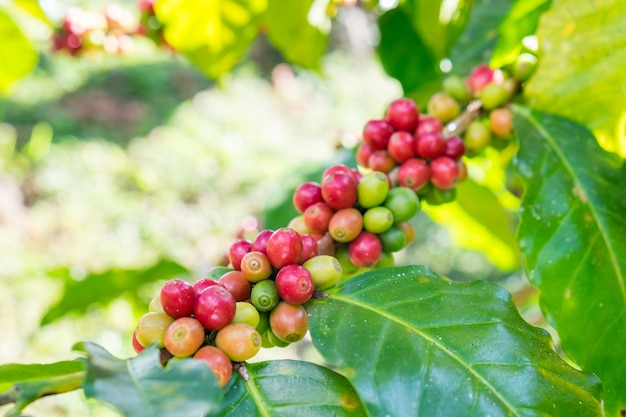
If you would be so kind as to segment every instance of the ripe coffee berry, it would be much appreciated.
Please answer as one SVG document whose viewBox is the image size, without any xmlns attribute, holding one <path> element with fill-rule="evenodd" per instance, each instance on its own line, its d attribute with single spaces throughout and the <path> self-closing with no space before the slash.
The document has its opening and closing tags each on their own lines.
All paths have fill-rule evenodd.
<svg viewBox="0 0 626 417">
<path fill-rule="evenodd" d="M 245 254 L 251 251 L 252 242 L 244 239 L 240 239 L 231 245 L 228 256 L 229 260 L 232 265 L 234 269 L 239 270 L 240 266 L 241 260 Z"/>
<path fill-rule="evenodd" d="M 425 133 L 430 133 L 434 132 L 437 133 L 441 133 L 443 129 L 443 126 L 440 120 L 435 117 L 431 116 L 424 115 L 420 115 L 420 118 L 415 133 L 416 138 L 421 135 Z"/>
<path fill-rule="evenodd" d="M 374 150 L 386 150 L 390 137 L 394 130 L 392 126 L 388 121 L 382 120 L 369 120 L 366 124 L 363 130 L 363 141 L 369 145 Z"/>
<path fill-rule="evenodd" d="M 503 76 L 501 71 L 492 69 L 486 65 L 479 65 L 473 69 L 466 81 L 468 87 L 475 95 L 479 93 L 486 85 L 490 83 L 501 84 L 503 81 Z"/>
<path fill-rule="evenodd" d="M 370 154 L 371 155 L 374 151 L 367 143 L 363 142 L 359 145 L 355 156 L 358 164 L 363 167 L 368 167 Z"/>
<path fill-rule="evenodd" d="M 193 311 L 195 299 L 195 293 L 191 284 L 179 279 L 173 279 L 166 282 L 161 289 L 160 294 L 161 305 L 162 305 L 164 312 L 173 318 L 177 318 L 191 315 Z"/>
<path fill-rule="evenodd" d="M 255 328 L 249 325 L 240 323 L 231 323 L 218 332 L 215 341 L 216 347 L 223 351 L 229 357 L 231 361 L 240 362 L 248 360 L 257 354 L 261 347 L 261 339 L 260 335 Z"/>
<path fill-rule="evenodd" d="M 432 161 L 430 165 L 431 171 L 431 181 L 438 189 L 447 190 L 455 187 L 455 186 L 458 181 L 458 174 L 459 176 L 458 167 L 456 161 L 446 156 L 443 156 Z"/>
<path fill-rule="evenodd" d="M 392 125 L 395 130 L 400 130 L 409 132 L 413 132 L 417 126 L 419 115 L 419 111 L 417 106 L 413 100 L 406 98 L 401 98 L 395 100 L 389 105 L 384 118 Z"/>
<path fill-rule="evenodd" d="M 132 346 L 134 351 L 138 354 L 145 349 L 144 346 L 143 346 L 138 342 L 136 334 L 136 328 L 133 332 L 132 337 Z"/>
<path fill-rule="evenodd" d="M 311 298 L 314 290 L 314 283 L 311 275 L 307 269 L 300 265 L 289 265 L 280 269 L 276 276 L 276 288 L 281 299 L 290 304 L 303 304 Z"/>
<path fill-rule="evenodd" d="M 465 153 L 465 146 L 463 140 L 458 136 L 452 136 L 445 141 L 446 145 L 445 150 L 445 155 L 456 160 L 460 159 Z"/>
<path fill-rule="evenodd" d="M 405 131 L 397 131 L 392 134 L 388 146 L 387 150 L 389 154 L 396 162 L 401 163 L 415 156 L 415 147 L 413 134 Z"/>
<path fill-rule="evenodd" d="M 279 303 L 276 307 L 270 314 L 269 320 L 272 333 L 281 340 L 288 343 L 297 342 L 303 338 L 308 330 L 308 316 L 306 311 L 303 306 L 289 304 L 283 301 Z"/>
<path fill-rule="evenodd" d="M 417 156 L 426 159 L 433 159 L 445 154 L 446 146 L 445 138 L 439 133 L 431 132 L 429 133 L 425 133 L 418 136 L 415 142 L 415 152 Z"/>
<path fill-rule="evenodd" d="M 244 301 L 250 297 L 252 286 L 242 271 L 234 271 L 231 271 L 223 275 L 219 280 L 219 284 L 231 293 L 235 301 Z M 266 255 L 261 254 L 262 256 Z"/>
<path fill-rule="evenodd" d="M 218 281 L 208 278 L 203 278 L 195 282 L 192 285 L 196 298 L 207 288 L 211 286 L 218 285 L 219 285 Z"/>
<path fill-rule="evenodd" d="M 336 210 L 351 207 L 356 203 L 358 198 L 357 193 L 357 184 L 352 173 L 348 174 L 346 173 L 336 172 L 336 173 L 325 175 L 322 184 L 322 193 L 324 200 L 329 207 Z"/>
<path fill-rule="evenodd" d="M 196 319 L 191 317 L 182 317 L 175 320 L 169 327 L 165 334 L 164 341 L 165 348 L 176 357 L 182 358 L 192 356 L 200 347 L 203 344 L 205 336 L 205 330 L 201 323 Z"/>
<path fill-rule="evenodd" d="M 317 241 L 312 235 L 306 234 L 301 234 L 302 244 L 303 249 L 301 258 L 299 263 L 303 263 L 312 258 L 318 255 L 318 248 Z"/>
<path fill-rule="evenodd" d="M 264 229 L 258 233 L 251 245 L 251 251 L 261 252 L 266 254 L 267 242 L 274 231 L 269 229 Z"/>
<path fill-rule="evenodd" d="M 293 195 L 293 205 L 299 213 L 304 213 L 305 209 L 315 203 L 323 201 L 321 190 L 321 185 L 315 182 L 307 182 L 299 185 L 296 189 Z"/>
<path fill-rule="evenodd" d="M 225 326 L 232 321 L 236 311 L 236 303 L 235 299 L 230 292 L 221 286 L 211 286 L 203 291 L 199 296 L 196 301 L 194 309 L 194 315 L 202 324 L 207 329 L 213 331 L 218 330 Z"/>
<path fill-rule="evenodd" d="M 284 227 L 276 230 L 269 238 L 267 244 L 267 256 L 274 268 L 279 269 L 286 265 L 299 263 L 302 255 L 302 241 L 299 233 L 290 228 Z"/>
<path fill-rule="evenodd" d="M 359 235 L 363 227 L 363 222 L 362 215 L 356 208 L 348 208 L 338 211 L 334 214 L 329 223 L 329 233 L 334 240 L 338 242 L 349 242 Z"/>
<path fill-rule="evenodd" d="M 222 388 L 228 383 L 232 375 L 232 365 L 231 361 L 225 353 L 217 347 L 211 346 L 204 346 L 195 353 L 194 358 L 195 359 L 203 361 L 209 366 L 216 376 L 219 387 Z"/>
<path fill-rule="evenodd" d="M 382 246 L 380 241 L 376 234 L 364 231 L 348 245 L 348 250 L 350 261 L 356 266 L 360 268 L 369 268 L 374 266 L 379 260 L 382 254 Z"/>
<path fill-rule="evenodd" d="M 426 185 L 430 179 L 430 168 L 425 160 L 418 158 L 411 158 L 403 163 L 399 168 L 397 174 L 397 179 L 400 186 L 408 188 L 415 191 L 420 189 Z"/>
<path fill-rule="evenodd" d="M 328 229 L 328 224 L 335 211 L 323 202 L 319 202 L 308 207 L 303 214 L 303 219 L 306 226 L 310 231 L 311 233 L 318 234 L 324 234 Z"/>
</svg>

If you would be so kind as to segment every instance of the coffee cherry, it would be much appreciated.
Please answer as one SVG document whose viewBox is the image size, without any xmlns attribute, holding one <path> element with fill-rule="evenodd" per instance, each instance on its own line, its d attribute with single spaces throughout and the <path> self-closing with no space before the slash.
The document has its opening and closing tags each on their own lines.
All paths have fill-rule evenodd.
<svg viewBox="0 0 626 417">
<path fill-rule="evenodd" d="M 412 132 L 415 130 L 418 122 L 419 111 L 417 106 L 413 100 L 408 98 L 401 98 L 393 101 L 388 107 L 384 118 L 392 125 L 394 129 L 403 131 Z"/>
<path fill-rule="evenodd" d="M 302 241 L 299 233 L 292 229 L 285 227 L 276 230 L 270 237 L 267 243 L 267 256 L 274 268 L 279 269 L 286 265 L 299 263 L 302 255 Z"/>
<path fill-rule="evenodd" d="M 326 169 L 322 174 L 322 183 L 326 177 L 334 175 L 339 173 L 341 174 L 345 174 L 352 178 L 357 184 L 358 182 L 357 172 L 353 169 L 343 164 L 334 164 Z"/>
<path fill-rule="evenodd" d="M 136 331 L 136 336 L 138 343 L 144 347 L 154 344 L 159 348 L 164 347 L 164 342 L 165 334 L 170 325 L 174 322 L 174 319 L 165 313 L 149 312 L 140 317 Z"/>
<path fill-rule="evenodd" d="M 311 298 L 314 290 L 314 283 L 310 273 L 307 269 L 300 265 L 287 265 L 278 271 L 275 282 L 278 293 L 281 299 L 290 304 L 303 304 Z"/>
<path fill-rule="evenodd" d="M 247 282 L 255 283 L 270 277 L 273 271 L 272 265 L 267 255 L 261 252 L 251 251 L 242 258 L 241 265 L 241 274 Z M 246 297 L 242 300 L 236 300 L 238 301 L 242 301 L 249 297 Z"/>
<path fill-rule="evenodd" d="M 196 300 L 200 293 L 201 293 L 207 288 L 211 286 L 218 285 L 219 285 L 218 281 L 208 278 L 203 278 L 199 280 L 195 282 L 194 282 L 192 286 L 196 297 Z M 232 271 L 229 268 L 228 272 Z"/>
<path fill-rule="evenodd" d="M 414 240 L 415 236 L 415 229 L 411 222 L 406 221 L 408 222 L 403 222 L 396 224 L 396 227 L 401 230 L 404 234 L 406 239 L 406 246 L 410 245 Z"/>
<path fill-rule="evenodd" d="M 315 182 L 305 182 L 297 187 L 293 195 L 293 204 L 296 210 L 303 214 L 307 207 L 311 206 L 313 204 L 323 201 L 321 190 L 321 185 Z"/>
<path fill-rule="evenodd" d="M 151 301 L 150 301 L 148 309 L 149 312 L 160 312 L 164 313 L 163 306 L 162 308 L 160 297 L 160 293 L 156 295 L 155 295 Z"/>
<path fill-rule="evenodd" d="M 431 116 L 424 115 L 420 115 L 418 125 L 414 135 L 416 138 L 423 134 L 428 133 L 441 133 L 443 130 L 443 126 L 440 120 L 435 117 Z"/>
<path fill-rule="evenodd" d="M 311 275 L 314 285 L 315 290 L 323 290 L 331 287 L 337 283 L 341 277 L 342 273 L 342 269 L 338 260 L 332 256 L 324 255 L 319 255 L 312 258 L 301 265 L 308 270 Z"/>
<path fill-rule="evenodd" d="M 375 150 L 370 156 L 368 160 L 368 166 L 371 170 L 386 173 L 390 172 L 396 165 L 396 161 L 394 159 L 387 150 Z"/>
<path fill-rule="evenodd" d="M 464 141 L 468 154 L 475 155 L 484 149 L 491 141 L 491 134 L 489 128 L 479 120 L 474 120 L 467 128 L 464 135 Z"/>
<path fill-rule="evenodd" d="M 193 311 L 195 299 L 195 293 L 191 284 L 179 279 L 173 279 L 166 282 L 161 289 L 160 296 L 161 303 L 164 312 L 173 318 L 177 318 L 191 315 Z"/>
<path fill-rule="evenodd" d="M 458 159 L 457 163 L 458 171 L 458 181 L 459 183 L 463 181 L 467 178 L 468 174 L 467 167 L 463 161 Z"/>
<path fill-rule="evenodd" d="M 318 250 L 318 255 L 325 255 L 334 256 L 335 246 L 336 243 L 329 233 L 326 233 L 320 237 L 317 242 Z"/>
<path fill-rule="evenodd" d="M 301 234 L 307 234 L 312 232 L 306 227 L 306 226 L 303 215 L 299 215 L 291 219 L 288 224 L 287 227 L 292 229 Z"/>
<path fill-rule="evenodd" d="M 442 84 L 442 88 L 445 93 L 461 103 L 466 103 L 470 98 L 470 92 L 467 86 L 464 82 L 459 76 L 455 75 L 450 75 L 444 79 Z"/>
<path fill-rule="evenodd" d="M 378 206 L 368 209 L 363 215 L 363 225 L 364 229 L 370 232 L 375 233 L 381 233 L 389 229 L 393 225 L 394 221 L 393 215 L 389 209 L 383 206 Z"/>
<path fill-rule="evenodd" d="M 431 205 L 439 205 L 454 201 L 456 197 L 456 188 L 446 189 L 441 189 L 433 186 L 425 196 L 426 201 Z"/>
<path fill-rule="evenodd" d="M 462 139 L 458 136 L 452 136 L 445 141 L 446 145 L 445 151 L 445 155 L 456 160 L 460 159 L 465 153 L 465 145 Z"/>
<path fill-rule="evenodd" d="M 503 83 L 503 76 L 501 70 L 492 70 L 489 66 L 485 65 L 479 65 L 473 69 L 466 82 L 469 89 L 476 95 L 481 92 L 483 88 L 490 83 L 499 84 Z"/>
<path fill-rule="evenodd" d="M 216 286 L 212 286 L 204 290 L 197 298 L 194 309 L 194 315 L 202 324 L 207 329 L 213 331 L 218 330 L 225 326 L 232 321 L 236 311 L 236 301 L 230 292 L 220 285 Z"/>
<path fill-rule="evenodd" d="M 235 270 L 239 270 L 240 266 L 241 260 L 245 254 L 251 251 L 251 247 L 252 245 L 250 241 L 244 239 L 240 239 L 231 245 L 228 256 L 231 264 Z"/>
<path fill-rule="evenodd" d="M 136 334 L 136 328 L 133 332 L 132 337 L 132 346 L 134 351 L 138 354 L 145 349 L 144 346 L 143 346 L 138 342 Z"/>
<path fill-rule="evenodd" d="M 397 180 L 399 185 L 415 191 L 420 189 L 426 185 L 430 179 L 430 168 L 425 160 L 418 158 L 411 158 L 403 163 L 399 168 L 397 174 Z"/>
<path fill-rule="evenodd" d="M 499 108 L 492 111 L 489 117 L 491 129 L 495 136 L 499 138 L 503 138 L 507 139 L 512 136 L 513 126 L 513 116 L 511 110 L 507 108 Z"/>
<path fill-rule="evenodd" d="M 291 343 L 299 341 L 305 336 L 308 329 L 308 316 L 306 311 L 302 305 L 293 305 L 282 301 L 276 307 L 270 314 L 270 324 L 271 330 L 276 337 L 285 342 Z"/>
<path fill-rule="evenodd" d="M 263 336 L 266 331 L 270 328 L 269 321 L 269 312 L 261 312 L 257 310 L 259 315 L 259 321 L 256 327 L 256 328 L 259 333 L 259 334 Z"/>
<path fill-rule="evenodd" d="M 537 65 L 537 57 L 531 54 L 527 53 L 521 53 L 515 62 L 512 67 L 512 71 L 513 77 L 520 82 L 526 81 L 533 73 Z"/>
<path fill-rule="evenodd" d="M 351 262 L 349 255 L 348 244 L 339 244 L 336 248 L 334 257 L 336 258 L 340 265 L 342 270 L 342 276 L 340 282 L 343 282 L 348 278 L 359 272 L 359 268 Z"/>
<path fill-rule="evenodd" d="M 432 161 L 430 165 L 431 171 L 431 181 L 437 188 L 446 190 L 455 187 L 458 180 L 458 167 L 456 161 L 446 156 L 443 156 Z"/>
<path fill-rule="evenodd" d="M 289 346 L 290 343 L 282 340 L 277 337 L 271 329 L 267 329 L 266 336 L 269 342 L 272 346 L 273 347 L 280 347 L 280 348 L 284 347 Z"/>
<path fill-rule="evenodd" d="M 379 260 L 374 267 L 376 269 L 392 267 L 395 265 L 395 262 L 393 254 L 389 252 L 385 252 L 383 251 Z"/>
<path fill-rule="evenodd" d="M 405 131 L 397 131 L 392 134 L 388 146 L 387 150 L 389 154 L 397 163 L 401 163 L 415 156 L 415 147 L 413 134 Z"/>
<path fill-rule="evenodd" d="M 389 179 L 387 175 L 381 172 L 374 171 L 365 175 L 359 183 L 357 188 L 358 194 L 358 203 L 364 208 L 374 207 L 380 205 L 386 198 L 390 188 Z"/>
<path fill-rule="evenodd" d="M 280 300 L 275 281 L 267 279 L 256 283 L 252 290 L 251 297 L 251 302 L 258 311 L 263 312 L 272 310 L 278 303 Z"/>
<path fill-rule="evenodd" d="M 308 207 L 305 211 L 303 215 L 304 222 L 307 228 L 314 234 L 324 234 L 328 229 L 328 225 L 331 218 L 335 211 L 323 202 L 319 202 Z"/>
<path fill-rule="evenodd" d="M 402 230 L 397 226 L 393 226 L 386 231 L 377 235 L 381 243 L 382 249 L 385 252 L 396 252 L 401 250 L 407 246 L 407 241 L 406 236 Z M 400 224 L 407 223 L 404 222 Z"/>
<path fill-rule="evenodd" d="M 457 101 L 445 93 L 439 92 L 433 95 L 429 100 L 427 106 L 428 114 L 437 118 L 443 123 L 446 123 L 452 120 L 460 114 L 461 109 Z"/>
<path fill-rule="evenodd" d="M 253 327 L 257 328 L 260 320 L 260 315 L 258 311 L 251 303 L 247 302 L 236 302 L 236 312 L 234 317 L 231 323 L 242 323 L 247 324 Z"/>
<path fill-rule="evenodd" d="M 322 184 L 322 193 L 324 200 L 328 206 L 336 210 L 351 207 L 355 204 L 358 198 L 357 193 L 357 184 L 352 173 L 348 174 L 338 172 L 324 176 Z"/>
<path fill-rule="evenodd" d="M 492 110 L 504 104 L 508 98 L 508 94 L 503 85 L 496 85 L 498 84 L 488 83 L 482 90 L 479 94 L 479 97 L 485 110 Z"/>
<path fill-rule="evenodd" d="M 446 141 L 440 133 L 431 132 L 433 133 L 425 133 L 417 137 L 415 144 L 415 151 L 416 155 L 424 159 L 433 159 L 445 154 L 446 148 Z"/>
<path fill-rule="evenodd" d="M 205 330 L 203 326 L 197 319 L 190 317 L 182 317 L 177 319 L 170 325 L 165 334 L 164 341 L 165 348 L 176 357 L 182 358 L 192 356 L 200 347 L 203 344 L 205 336 Z"/>
<path fill-rule="evenodd" d="M 214 346 L 204 346 L 197 351 L 194 356 L 194 359 L 203 361 L 208 365 L 216 376 L 219 387 L 222 388 L 228 383 L 232 375 L 232 365 L 231 361 L 223 351 Z"/>
<path fill-rule="evenodd" d="M 359 235 L 363 227 L 363 222 L 362 215 L 356 208 L 347 208 L 338 211 L 334 214 L 329 223 L 329 227 L 328 229 L 329 233 L 334 240 L 338 242 L 349 242 Z"/>
<path fill-rule="evenodd" d="M 348 247 L 348 251 L 351 262 L 356 266 L 360 268 L 369 268 L 374 266 L 379 260 L 382 254 L 382 246 L 380 240 L 375 234 L 365 231 L 363 231 L 360 235 L 351 242 Z"/>
<path fill-rule="evenodd" d="M 363 130 L 363 141 L 369 145 L 374 150 L 386 150 L 390 137 L 393 132 L 393 128 L 391 124 L 384 120 L 369 120 L 366 124 Z"/>
<path fill-rule="evenodd" d="M 300 263 L 303 263 L 312 258 L 318 255 L 318 246 L 317 241 L 312 235 L 308 234 L 301 234 L 302 244 L 303 249 L 299 264 Z"/>
<path fill-rule="evenodd" d="M 236 323 L 232 323 L 223 328 L 217 333 L 215 341 L 216 347 L 223 351 L 227 355 L 231 361 L 242 362 L 254 357 L 259 351 L 261 347 L 261 337 L 254 327 L 246 324 Z"/>
<path fill-rule="evenodd" d="M 397 187 L 389 191 L 388 196 L 383 205 L 391 211 L 396 223 L 407 221 L 411 219 L 418 212 L 420 208 L 419 200 L 415 192 L 408 188 L 402 187 Z"/>
<path fill-rule="evenodd" d="M 369 158 L 374 150 L 366 143 L 362 142 L 357 149 L 355 157 L 358 164 L 363 167 L 368 168 L 368 162 Z"/>
<path fill-rule="evenodd" d="M 235 301 L 242 301 L 247 300 L 250 296 L 252 287 L 246 275 L 241 271 L 231 271 L 222 276 L 219 280 L 219 284 L 231 293 Z M 264 257 L 266 256 L 259 252 L 259 254 Z M 270 268 L 270 274 L 271 272 L 271 266 Z M 267 262 L 269 265 L 269 260 Z"/>
<path fill-rule="evenodd" d="M 274 231 L 269 229 L 265 229 L 260 231 L 255 238 L 252 243 L 251 247 L 251 251 L 261 252 L 266 254 L 267 250 L 267 242 Z"/>
</svg>

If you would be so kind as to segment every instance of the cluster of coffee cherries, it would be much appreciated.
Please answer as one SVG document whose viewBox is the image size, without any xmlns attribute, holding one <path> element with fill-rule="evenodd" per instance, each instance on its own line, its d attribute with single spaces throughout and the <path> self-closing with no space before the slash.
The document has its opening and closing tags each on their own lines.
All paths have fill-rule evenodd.
<svg viewBox="0 0 626 417">
<path fill-rule="evenodd" d="M 131 36 L 133 29 L 133 18 L 131 14 L 116 4 L 111 3 L 106 6 L 103 13 L 96 13 L 87 11 L 77 6 L 70 7 L 66 11 L 59 26 L 52 37 L 52 51 L 64 51 L 74 56 L 80 53 L 89 53 L 99 50 L 103 50 L 109 53 L 130 53 L 133 48 L 133 40 Z"/>
<path fill-rule="evenodd" d="M 399 186 L 412 190 L 432 204 L 438 204 L 450 201 L 454 198 L 456 185 L 467 177 L 467 169 L 461 158 L 465 153 L 465 146 L 461 136 L 444 136 L 443 121 L 439 113 L 426 115 L 421 113 L 414 101 L 408 98 L 394 100 L 387 108 L 384 118 L 371 120 L 366 123 L 362 135 L 363 141 L 357 149 L 356 157 L 359 165 L 374 171 L 392 174 Z"/>
<path fill-rule="evenodd" d="M 415 232 L 410 220 L 420 209 L 419 199 L 414 191 L 405 187 L 394 187 L 390 177 L 383 171 L 373 171 L 363 174 L 342 164 L 337 164 L 323 171 L 321 182 L 305 182 L 297 187 L 292 198 L 294 206 L 300 214 L 290 222 L 290 226 L 302 233 L 310 234 L 317 240 L 321 252 L 332 255 L 339 260 L 343 270 L 345 279 L 365 269 L 393 266 L 393 253 L 402 249 L 412 242 Z"/>
<path fill-rule="evenodd" d="M 178 279 L 167 280 L 149 306 L 149 311 L 140 318 L 133 336 L 133 347 L 137 353 L 152 344 L 160 348 L 164 363 L 171 357 L 184 358 L 191 357 L 205 361 L 214 372 L 221 387 L 225 386 L 232 374 L 232 363 L 243 362 L 255 356 L 262 347 L 284 347 L 303 338 L 308 330 L 308 315 L 302 304 L 308 301 L 316 290 L 322 290 L 334 285 L 343 274 L 338 260 L 328 255 L 319 255 L 317 242 L 310 236 L 301 234 L 288 226 L 273 231 L 261 230 L 253 241 L 240 239 L 231 245 L 229 252 L 230 267 L 214 267 L 207 276 L 193 283 Z"/>
<path fill-rule="evenodd" d="M 163 26 L 156 16 L 154 8 L 156 0 L 138 0 L 138 6 L 140 13 L 139 24 L 135 33 L 140 36 L 144 36 L 152 40 L 157 45 L 165 47 L 171 51 L 173 51 L 172 46 L 167 43 L 163 34 Z"/>
</svg>

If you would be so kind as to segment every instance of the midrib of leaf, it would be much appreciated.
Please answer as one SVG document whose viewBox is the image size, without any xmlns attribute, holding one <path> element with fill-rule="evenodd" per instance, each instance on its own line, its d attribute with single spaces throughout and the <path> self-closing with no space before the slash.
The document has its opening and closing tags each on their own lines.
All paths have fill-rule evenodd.
<svg viewBox="0 0 626 417">
<path fill-rule="evenodd" d="M 516 106 L 517 112 L 524 115 L 527 119 L 541 134 L 560 160 L 570 175 L 575 181 L 575 187 L 579 185 L 587 197 L 587 203 L 589 206 L 596 225 L 601 235 L 607 249 L 612 265 L 615 270 L 622 296 L 622 300 L 626 307 L 626 290 L 624 282 L 624 278 L 618 264 L 615 250 L 611 244 L 603 224 L 600 220 L 597 210 L 585 188 L 583 183 L 578 176 L 566 157 L 557 145 L 554 139 L 532 115 L 526 109 Z"/>
<path fill-rule="evenodd" d="M 497 399 L 510 411 L 516 416 L 520 417 L 513 405 L 508 402 L 483 376 L 478 373 L 466 362 L 460 357 L 449 350 L 438 341 L 419 329 L 414 327 L 409 323 L 396 316 L 392 315 L 385 311 L 349 298 L 334 294 L 332 298 L 375 313 L 380 315 L 393 322 L 410 329 L 424 339 L 431 343 L 447 355 L 456 361 L 486 387 L 490 391 L 494 394 Z"/>
<path fill-rule="evenodd" d="M 250 371 L 248 373 L 248 379 L 242 378 L 248 388 L 249 393 L 256 406 L 258 411 L 260 412 L 262 417 L 270 417 L 269 412 L 265 406 L 265 402 L 263 401 L 261 393 L 256 385 L 255 378 Z"/>
</svg>

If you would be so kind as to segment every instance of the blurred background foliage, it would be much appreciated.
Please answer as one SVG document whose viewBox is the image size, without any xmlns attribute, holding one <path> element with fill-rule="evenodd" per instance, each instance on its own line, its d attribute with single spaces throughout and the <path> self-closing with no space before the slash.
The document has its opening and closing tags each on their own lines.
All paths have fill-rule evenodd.
<svg viewBox="0 0 626 417">
<path fill-rule="evenodd" d="M 302 181 L 319 177 L 320 170 L 333 163 L 348 161 L 365 122 L 380 117 L 387 104 L 406 92 L 420 101 L 434 91 L 441 79 L 440 59 L 456 53 L 464 71 L 485 57 L 485 51 L 495 45 L 492 32 L 474 35 L 486 37 L 484 50 L 450 50 L 468 23 L 463 1 L 445 24 L 425 33 L 414 30 L 439 8 L 416 10 L 407 2 L 376 20 L 371 13 L 383 14 L 384 1 L 364 7 L 340 7 L 336 5 L 331 26 L 324 11 L 314 25 L 299 26 L 297 18 L 276 35 L 255 36 L 238 50 L 242 58 L 232 69 L 218 60 L 199 62 L 193 44 L 185 46 L 184 31 L 172 30 L 181 39 L 175 46 L 191 60 L 138 38 L 129 56 L 96 55 L 75 57 L 49 52 L 50 22 L 21 16 L 15 19 L 36 49 L 22 49 L 24 67 L 15 67 L 20 83 L 0 79 L 0 87 L 9 93 L 0 98 L 0 303 L 0 362 L 51 362 L 75 357 L 70 348 L 78 341 L 91 339 L 119 357 L 132 356 L 130 338 L 134 325 L 163 280 L 176 276 L 194 281 L 222 262 L 229 246 L 253 216 L 262 226 L 279 227 L 294 215 L 290 192 Z M 459 200 L 453 204 L 428 208 L 413 221 L 418 234 L 413 245 L 396 255 L 396 264 L 426 264 L 437 272 L 457 280 L 486 279 L 499 282 L 513 292 L 530 322 L 543 323 L 533 301 L 534 294 L 521 277 L 520 258 L 514 236 L 517 198 L 506 189 L 506 165 L 513 155 L 493 151 L 473 160 L 469 167 L 472 180 L 459 189 Z M 72 393 L 38 402 L 31 407 L 33 415 L 68 415 L 113 413 Z M 54 22 L 69 4 L 79 4 L 98 11 L 106 2 L 63 2 L 46 2 L 47 17 Z M 399 31 L 408 32 L 424 49 L 411 52 L 387 40 L 400 37 Z M 307 10 L 319 2 L 294 2 L 289 14 L 310 20 Z M 304 344 L 289 351 L 274 350 L 264 355 L 316 355 Z M 248 16 L 256 24 L 276 25 L 282 15 L 271 10 L 264 18 Z M 511 2 L 502 2 L 487 18 L 498 20 L 507 12 Z M 309 50 L 296 46 L 299 39 L 319 41 L 319 49 Z M 15 9 L 0 3 L 0 22 Z M 177 1 L 163 1 L 159 14 L 167 15 L 167 7 L 176 7 Z M 490 9 L 489 1 L 476 1 L 477 14 Z M 135 13 L 135 2 L 118 2 Z M 205 76 L 224 72 L 217 82 Z M 12 27 L 17 43 L 26 41 Z M 26 9 L 37 2 L 21 1 L 21 5 Z M 481 27 L 471 23 L 468 30 L 479 31 Z M 292 43 L 281 44 L 291 33 Z"/>
</svg>

